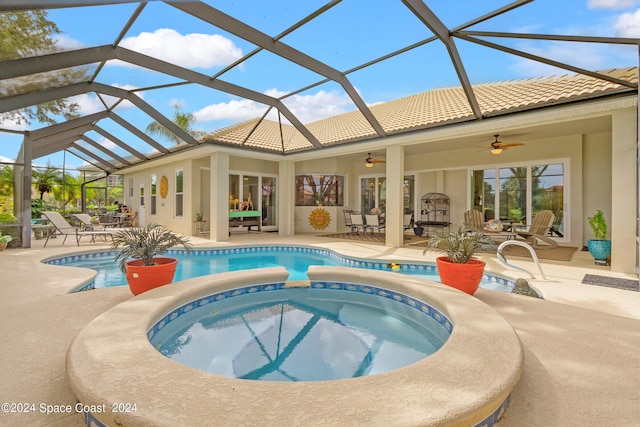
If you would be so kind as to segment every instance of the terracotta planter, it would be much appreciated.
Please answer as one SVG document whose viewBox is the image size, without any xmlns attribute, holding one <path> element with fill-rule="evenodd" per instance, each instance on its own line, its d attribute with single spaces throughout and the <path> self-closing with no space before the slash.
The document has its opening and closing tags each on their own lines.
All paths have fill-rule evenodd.
<svg viewBox="0 0 640 427">
<path fill-rule="evenodd" d="M 174 277 L 178 261 L 178 259 L 166 257 L 155 257 L 156 265 L 150 266 L 144 266 L 142 260 L 134 260 L 126 262 L 125 273 L 130 289 L 135 296 L 151 289 L 171 283 Z"/>
<path fill-rule="evenodd" d="M 0 251 L 4 251 L 7 247 L 8 243 L 9 242 L 3 241 L 1 242 L 0 243 Z"/>
<path fill-rule="evenodd" d="M 450 262 L 447 257 L 436 257 L 438 272 L 442 283 L 460 290 L 472 295 L 477 291 L 482 278 L 486 262 L 476 259 L 470 259 L 467 264 L 459 264 Z"/>
</svg>

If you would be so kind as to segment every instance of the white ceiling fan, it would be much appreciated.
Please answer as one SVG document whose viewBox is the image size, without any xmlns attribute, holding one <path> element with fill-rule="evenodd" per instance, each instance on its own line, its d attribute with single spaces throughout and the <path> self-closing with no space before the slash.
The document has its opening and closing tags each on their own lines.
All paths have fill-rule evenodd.
<svg viewBox="0 0 640 427">
<path fill-rule="evenodd" d="M 490 149 L 491 153 L 496 155 L 500 154 L 505 150 L 511 147 L 522 146 L 526 144 L 517 142 L 513 143 L 508 143 L 502 142 L 498 140 L 499 134 L 494 134 L 495 139 L 496 140 L 491 143 L 491 147 Z"/>
<path fill-rule="evenodd" d="M 368 153 L 368 157 L 365 160 L 365 166 L 369 168 L 374 166 L 374 164 L 379 163 L 384 163 L 387 161 L 383 160 L 375 159 L 371 157 L 371 153 Z"/>
</svg>

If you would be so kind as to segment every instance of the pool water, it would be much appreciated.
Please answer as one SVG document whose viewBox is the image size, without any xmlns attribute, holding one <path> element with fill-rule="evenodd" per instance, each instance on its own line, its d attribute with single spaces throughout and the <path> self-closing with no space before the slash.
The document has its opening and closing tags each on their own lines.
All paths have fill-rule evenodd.
<svg viewBox="0 0 640 427">
<path fill-rule="evenodd" d="M 313 381 L 343 379 L 371 375 L 399 368 L 417 362 L 438 350 L 451 334 L 443 325 L 416 307 L 379 295 L 383 290 L 362 285 L 348 285 L 351 291 L 328 288 L 276 288 L 266 291 L 257 287 L 245 288 L 240 295 L 218 294 L 190 303 L 171 313 L 152 327 L 151 342 L 162 354 L 180 363 L 204 371 L 239 379 L 278 381 Z M 424 307 L 425 303 L 413 301 L 414 305 Z M 396 293 L 395 298 L 409 298 Z"/>
<path fill-rule="evenodd" d="M 439 282 L 439 277 L 434 264 L 422 263 L 402 263 L 400 269 L 394 270 L 384 261 L 357 260 L 345 257 L 328 250 L 293 246 L 260 247 L 205 250 L 196 250 L 191 255 L 179 250 L 171 250 L 167 255 L 179 259 L 174 282 L 195 277 L 223 272 L 279 266 L 285 267 L 289 273 L 289 280 L 308 280 L 306 273 L 311 265 L 327 266 L 343 266 L 393 271 L 402 274 L 407 274 Z M 114 253 L 94 253 L 47 261 L 51 264 L 89 268 L 98 271 L 93 284 L 95 288 L 101 288 L 126 285 L 126 278 L 114 260 Z M 484 288 L 508 292 L 513 288 L 513 283 L 505 279 L 485 275 L 480 285 Z"/>
</svg>

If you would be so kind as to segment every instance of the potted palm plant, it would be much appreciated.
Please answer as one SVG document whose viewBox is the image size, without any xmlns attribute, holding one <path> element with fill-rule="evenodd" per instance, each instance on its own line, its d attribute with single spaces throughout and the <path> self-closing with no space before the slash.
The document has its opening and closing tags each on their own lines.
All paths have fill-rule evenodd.
<svg viewBox="0 0 640 427">
<path fill-rule="evenodd" d="M 438 272 L 442 283 L 473 295 L 478 288 L 484 272 L 486 262 L 472 257 L 476 252 L 493 250 L 497 248 L 496 244 L 487 236 L 480 233 L 470 233 L 461 227 L 458 231 L 437 233 L 430 236 L 427 242 L 427 248 L 423 251 L 423 255 L 428 251 L 434 251 L 445 255 L 436 258 Z"/>
<path fill-rule="evenodd" d="M 609 260 L 611 253 L 611 241 L 607 239 L 607 235 L 608 229 L 605 217 L 602 211 L 598 210 L 594 216 L 588 218 L 589 225 L 591 226 L 595 239 L 588 240 L 587 246 L 590 253 L 596 261 L 596 264 L 604 264 L 609 265 Z"/>
<path fill-rule="evenodd" d="M 176 245 L 182 245 L 189 254 L 193 249 L 186 236 L 177 235 L 161 225 L 152 223 L 144 227 L 124 229 L 114 235 L 111 249 L 119 251 L 114 260 L 120 263 L 121 268 L 125 274 L 130 288 L 133 294 L 137 295 L 150 289 L 172 283 L 178 260 L 174 258 L 160 256 Z"/>
</svg>

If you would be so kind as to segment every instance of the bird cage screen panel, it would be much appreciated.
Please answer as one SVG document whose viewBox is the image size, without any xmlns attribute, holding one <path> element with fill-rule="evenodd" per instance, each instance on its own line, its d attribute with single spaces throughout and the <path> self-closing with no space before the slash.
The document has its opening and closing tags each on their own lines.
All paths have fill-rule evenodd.
<svg viewBox="0 0 640 427">
<path fill-rule="evenodd" d="M 442 193 L 427 193 L 421 197 L 421 211 L 420 226 L 421 226 L 427 229 L 434 228 L 449 231 L 450 224 L 450 200 L 448 196 Z"/>
</svg>

